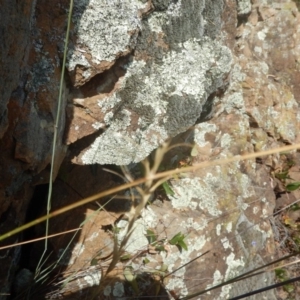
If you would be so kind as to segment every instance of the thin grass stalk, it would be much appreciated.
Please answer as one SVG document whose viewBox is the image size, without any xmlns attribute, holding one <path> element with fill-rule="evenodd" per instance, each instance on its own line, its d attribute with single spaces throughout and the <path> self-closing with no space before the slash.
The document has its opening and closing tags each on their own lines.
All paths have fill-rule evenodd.
<svg viewBox="0 0 300 300">
<path fill-rule="evenodd" d="M 257 294 L 270 290 L 270 289 L 274 289 L 285 285 L 299 281 L 300 281 L 300 276 L 293 278 L 271 285 L 270 285 L 266 287 L 249 292 L 242 295 L 237 296 L 233 298 L 228 299 L 230 300 L 236 300 L 241 299 Z"/>
<path fill-rule="evenodd" d="M 265 270 L 263 270 L 262 269 L 275 264 L 281 261 L 285 260 L 298 254 L 300 252 L 296 252 L 294 253 L 286 256 L 259 267 L 256 268 L 242 274 L 233 278 L 211 287 L 207 289 L 191 294 L 181 298 L 178 300 L 187 300 L 192 299 L 203 294 L 216 289 L 239 281 L 244 280 L 248 278 L 262 274 L 266 272 L 272 271 L 278 267 Z M 260 270 L 262 270 L 262 271 L 258 271 Z"/>
<path fill-rule="evenodd" d="M 54 234 L 50 235 L 46 236 L 48 237 L 42 236 L 44 237 L 37 238 L 30 240 L 17 243 L 1 247 L 0 246 L 0 250 L 2 250 L 19 246 L 32 243 L 43 240 L 46 238 L 52 238 L 58 236 L 63 235 L 76 231 L 80 230 L 82 228 L 75 228 L 77 229 L 73 229 L 69 230 Z"/>
<path fill-rule="evenodd" d="M 71 24 L 72 15 L 73 7 L 73 0 L 70 0 L 70 3 L 68 17 L 67 30 L 65 40 L 63 59 L 61 74 L 59 90 L 59 94 L 58 101 L 56 118 L 54 126 L 54 131 L 52 149 L 51 166 L 50 170 L 49 185 L 47 201 L 47 216 L 49 216 L 51 208 L 51 202 L 53 183 L 53 176 L 55 161 L 55 155 L 57 143 L 58 130 L 60 121 L 62 101 L 63 88 L 64 84 L 64 79 L 66 62 L 68 47 L 69 35 Z M 43 253 L 36 268 L 36 272 L 40 267 L 40 265 L 46 252 L 48 248 L 49 219 L 51 218 L 46 218 L 45 240 L 45 244 Z"/>
<path fill-rule="evenodd" d="M 148 159 L 144 159 L 143 163 L 145 171 L 145 177 L 149 179 L 145 183 L 145 187 L 141 188 L 137 186 L 136 189 L 139 192 L 141 199 L 140 203 L 136 206 L 134 210 L 134 214 L 130 215 L 130 219 L 128 220 L 128 224 L 126 233 L 124 237 L 119 246 L 118 245 L 118 241 L 115 234 L 114 243 L 113 258 L 106 272 L 106 275 L 113 270 L 120 258 L 123 250 L 131 236 L 134 230 L 134 226 L 136 219 L 140 216 L 141 210 L 145 207 L 149 200 L 157 185 L 154 183 L 154 179 L 151 178 L 155 175 L 158 169 L 162 162 L 164 155 L 168 151 L 168 147 L 169 143 L 165 143 L 156 150 L 155 154 L 154 163 L 151 169 L 150 164 Z M 130 181 L 134 183 L 133 179 L 130 175 L 126 168 L 127 167 L 122 167 L 123 172 L 125 177 Z"/>
</svg>

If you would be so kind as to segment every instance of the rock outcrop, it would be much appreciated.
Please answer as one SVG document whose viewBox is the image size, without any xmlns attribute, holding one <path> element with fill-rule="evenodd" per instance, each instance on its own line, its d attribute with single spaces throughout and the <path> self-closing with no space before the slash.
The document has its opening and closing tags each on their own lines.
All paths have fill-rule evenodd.
<svg viewBox="0 0 300 300">
<path fill-rule="evenodd" d="M 106 164 L 126 165 L 141 161 L 168 138 L 195 144 L 193 155 L 181 149 L 167 155 L 166 164 L 174 169 L 184 162 L 189 164 L 263 150 L 299 141 L 300 100 L 299 87 L 300 14 L 294 1 L 230 0 L 127 0 L 121 1 L 75 0 L 60 117 L 54 171 L 55 178 L 61 169 L 54 187 L 53 207 L 57 208 L 84 197 L 119 184 L 117 180 L 97 169 L 97 165 Z M 276 202 L 268 167 L 280 165 L 280 157 L 275 155 L 258 162 L 254 160 L 200 170 L 169 181 L 175 194 L 169 196 L 170 202 L 161 203 L 157 200 L 143 212 L 142 217 L 136 224 L 135 243 L 131 239 L 128 250 L 132 255 L 147 247 L 146 228 L 156 228 L 159 238 L 169 239 L 180 231 L 185 234 L 188 250 L 181 253 L 175 246 L 168 249 L 168 253 L 146 253 L 153 271 L 165 263 L 171 272 L 208 250 L 215 248 L 206 258 L 184 267 L 166 282 L 164 288 L 168 291 L 183 296 L 213 285 L 273 260 L 274 250 L 272 230 L 269 220 Z M 48 183 L 58 96 L 67 15 L 69 4 L 67 0 L 6 2 L 1 3 L 1 35 L 3 39 L 1 51 L 0 152 L 0 206 L 1 234 L 24 223 L 29 202 L 37 185 Z M 102 256 L 106 257 L 112 250 L 113 237 L 104 229 L 114 223 L 122 206 L 121 201 L 114 201 L 113 213 L 99 212 L 92 226 L 88 221 L 79 239 L 72 245 L 65 263 L 67 273 L 82 270 L 82 282 L 79 275 L 62 293 L 69 294 L 101 282 L 101 273 L 96 266 L 87 266 L 86 261 L 103 246 Z M 2 294 L 8 293 L 20 259 L 20 248 L 1 253 L 0 281 Z M 231 297 L 272 283 L 275 277 L 270 273 L 262 280 L 259 276 L 222 289 L 210 295 L 210 300 Z M 50 230 L 54 233 L 77 227 L 76 222 L 84 219 L 84 210 L 78 209 L 69 215 L 57 218 Z M 107 285 L 103 296 L 123 296 L 126 289 L 118 278 Z M 58 255 L 67 247 L 68 239 L 60 237 L 52 241 L 53 252 Z M 133 270 L 146 273 L 148 268 L 142 269 L 143 259 L 139 257 L 130 264 Z M 19 242 L 23 237 L 13 237 L 5 244 Z M 267 299 L 276 299 L 273 292 L 268 292 Z M 119 225 L 121 230 L 127 226 L 123 220 Z M 190 280 L 205 277 L 201 283 Z M 91 279 L 84 272 L 95 275 Z"/>
<path fill-rule="evenodd" d="M 72 142 L 86 134 L 85 129 L 90 133 L 95 132 L 101 128 L 107 128 L 92 144 L 88 149 L 84 149 L 76 160 L 77 163 L 88 164 L 127 164 L 140 161 L 146 157 L 165 140 L 187 130 L 200 116 L 204 105 L 208 96 L 224 85 L 224 80 L 231 67 L 231 52 L 216 37 L 220 35 L 223 1 L 191 1 L 170 2 L 150 1 L 143 3 L 139 1 L 123 1 L 116 5 L 112 3 L 99 5 L 98 1 L 91 2 L 75 25 L 78 29 L 69 60 L 69 69 L 78 93 L 73 105 L 77 107 L 73 110 L 68 142 Z M 83 85 L 96 75 L 102 73 L 113 66 L 120 57 L 126 56 L 127 61 L 120 66 L 124 69 L 119 78 L 115 78 L 115 88 L 107 93 L 100 92 L 106 82 L 100 83 L 93 92 Z M 88 118 L 82 118 L 83 112 L 88 113 Z"/>
</svg>

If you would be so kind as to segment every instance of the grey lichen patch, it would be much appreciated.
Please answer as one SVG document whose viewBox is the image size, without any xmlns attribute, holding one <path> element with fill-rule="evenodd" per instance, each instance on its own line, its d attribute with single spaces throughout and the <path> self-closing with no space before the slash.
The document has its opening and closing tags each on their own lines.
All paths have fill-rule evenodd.
<svg viewBox="0 0 300 300">
<path fill-rule="evenodd" d="M 88 69 L 89 67 L 90 69 L 91 65 L 84 55 L 79 51 L 77 50 L 73 51 L 75 50 L 71 51 L 73 52 L 69 51 L 68 63 L 68 67 L 70 71 L 74 70 L 78 64 L 79 65 L 82 66 Z"/>
<path fill-rule="evenodd" d="M 245 106 L 242 91 L 237 91 L 239 92 L 234 92 L 227 96 L 226 101 L 224 104 L 224 109 L 227 113 L 231 113 L 233 111 L 237 111 L 240 113 L 244 113 L 245 111 Z"/>
<path fill-rule="evenodd" d="M 230 253 L 230 254 L 226 259 L 226 263 L 228 267 L 225 276 L 222 276 L 220 272 L 217 270 L 214 275 L 214 283 L 213 285 L 209 285 L 208 287 L 212 286 L 215 284 L 219 283 L 225 279 L 225 280 L 229 280 L 240 274 L 240 273 L 243 268 L 245 264 L 243 260 L 241 259 L 236 259 L 234 253 Z M 221 292 L 218 298 L 219 299 L 228 299 L 230 295 L 233 288 L 233 286 L 231 285 L 227 285 L 222 287 Z"/>
<path fill-rule="evenodd" d="M 194 141 L 201 147 L 203 147 L 208 143 L 205 138 L 205 135 L 210 132 L 216 132 L 217 130 L 217 126 L 214 124 L 212 124 L 204 122 L 205 123 L 198 124 L 195 126 L 194 133 Z"/>
<path fill-rule="evenodd" d="M 144 224 L 142 219 L 138 219 L 140 220 L 135 221 L 134 228 L 134 234 L 132 234 L 127 243 L 126 247 L 126 251 L 130 252 L 131 253 L 135 253 L 139 251 L 148 245 L 148 241 L 145 234 L 146 234 L 146 229 L 145 224 Z M 123 220 L 118 223 L 118 225 L 121 229 L 118 238 L 121 242 L 125 235 L 126 235 L 128 223 L 128 222 Z"/>
<path fill-rule="evenodd" d="M 242 15 L 247 14 L 251 12 L 251 1 L 249 0 L 237 0 L 237 10 L 239 15 Z"/>
<path fill-rule="evenodd" d="M 121 100 L 114 94 L 112 97 L 102 99 L 98 101 L 98 105 L 104 113 L 113 109 Z"/>
<path fill-rule="evenodd" d="M 134 0 L 114 1 L 91 0 L 75 1 L 74 14 L 75 30 L 77 38 L 75 47 L 83 48 L 86 50 L 78 51 L 74 49 L 69 54 L 69 69 L 73 71 L 77 64 L 89 68 L 91 63 L 99 64 L 103 61 L 114 61 L 122 52 L 126 52 L 130 49 L 133 49 L 136 43 L 137 34 L 140 27 L 139 10 L 145 6 L 141 1 Z M 87 50 L 92 60 L 88 61 L 83 53 Z"/>
<path fill-rule="evenodd" d="M 221 84 L 223 75 L 230 71 L 231 61 L 231 54 L 229 50 L 218 42 L 205 38 L 201 40 L 192 39 L 183 43 L 181 51 L 172 51 L 164 56 L 160 63 L 153 63 L 150 67 L 141 61 L 134 61 L 128 68 L 120 91 L 99 104 L 103 110 L 111 109 L 114 104 L 120 106 L 119 110 L 110 121 L 110 126 L 106 132 L 95 140 L 90 149 L 85 152 L 82 158 L 83 164 L 91 164 L 95 163 L 104 164 L 108 163 L 121 164 L 128 164 L 132 162 L 137 162 L 145 158 L 154 149 L 168 137 L 172 137 L 193 125 L 200 115 L 207 96 Z M 130 126 L 127 117 L 123 122 L 121 116 L 126 110 L 134 112 L 131 119 Z M 144 126 L 134 129 L 131 125 L 135 122 L 133 116 L 139 116 L 138 122 Z"/>
<path fill-rule="evenodd" d="M 230 255 L 226 258 L 226 262 L 228 266 L 228 268 L 225 275 L 225 278 L 228 280 L 235 277 L 235 276 L 239 275 L 242 269 L 242 268 L 245 264 L 245 262 L 241 259 L 235 258 L 235 254 L 234 253 L 230 253 Z"/>
<path fill-rule="evenodd" d="M 154 3 L 155 11 L 152 15 L 149 23 L 151 30 L 157 32 L 162 31 L 166 38 L 168 44 L 176 47 L 177 43 L 182 43 L 192 38 L 202 38 L 204 33 L 204 26 L 205 22 L 203 16 L 203 11 L 205 7 L 205 2 L 200 1 L 188 0 L 184 1 L 181 0 L 177 1 L 158 1 Z M 193 7 L 193 11 L 191 14 L 191 7 Z"/>
<path fill-rule="evenodd" d="M 195 209 L 193 200 L 197 199 L 198 204 L 198 208 L 207 211 L 212 216 L 217 216 L 221 214 L 221 212 L 218 207 L 218 197 L 215 192 L 214 188 L 215 184 L 210 180 L 209 176 L 201 182 L 198 178 L 192 179 L 184 178 L 174 183 L 177 193 L 173 196 L 169 196 L 170 199 L 174 208 L 178 208 L 189 207 Z"/>
<path fill-rule="evenodd" d="M 99 107 L 104 115 L 103 120 L 97 120 L 110 126 L 91 146 L 80 155 L 83 164 L 111 164 L 127 164 L 140 161 L 167 139 L 181 133 L 194 124 L 201 114 L 202 108 L 210 94 L 224 84 L 224 75 L 230 72 L 232 58 L 230 50 L 222 44 L 221 40 L 215 40 L 221 28 L 221 12 L 223 8 L 222 1 L 154 1 L 150 2 L 134 0 L 116 1 L 84 0 L 75 4 L 75 22 L 73 46 L 69 53 L 69 69 L 75 77 L 75 84 L 82 85 L 91 77 L 111 67 L 117 58 L 135 49 L 132 60 L 124 65 L 127 74 L 118 82 L 118 90 L 99 102 Z M 125 110 L 131 113 L 130 123 L 127 118 L 122 121 Z M 147 14 L 147 18 L 141 18 L 143 14 Z"/>
<path fill-rule="evenodd" d="M 84 275 L 84 280 L 86 281 L 88 286 L 92 287 L 93 286 L 99 285 L 101 280 L 101 272 L 98 270 L 90 270 L 88 274 L 85 277 Z"/>
<path fill-rule="evenodd" d="M 109 296 L 111 293 L 111 286 L 107 285 L 104 289 L 103 293 L 105 297 L 106 296 Z"/>
<path fill-rule="evenodd" d="M 195 218 L 188 218 L 187 220 L 183 221 L 182 220 L 181 226 L 182 228 L 186 228 L 187 229 L 192 228 L 196 230 L 202 230 L 206 228 L 208 224 L 207 220 L 205 219 L 199 220 L 197 221 L 193 219 Z"/>
<path fill-rule="evenodd" d="M 222 134 L 221 141 L 221 147 L 224 147 L 225 148 L 229 146 L 232 140 L 230 135 L 226 133 L 223 135 Z"/>
<path fill-rule="evenodd" d="M 189 263 L 191 259 L 193 253 L 200 253 L 201 250 L 207 242 L 205 235 L 201 235 L 193 239 L 187 239 L 188 243 L 188 250 L 180 253 L 180 254 L 176 251 L 171 251 L 167 254 L 165 253 L 161 253 L 163 260 L 164 264 L 168 265 L 168 271 L 175 271 L 178 267 L 178 262 L 180 266 L 182 266 Z M 189 291 L 186 283 L 183 279 L 186 273 L 186 267 L 182 267 L 176 272 L 176 276 L 170 278 L 165 286 L 166 289 L 169 290 L 179 289 L 182 297 L 187 295 Z"/>
<path fill-rule="evenodd" d="M 243 198 L 248 198 L 254 195 L 255 193 L 255 192 L 252 186 L 251 181 L 248 175 L 244 174 L 243 173 L 240 177 L 240 182 L 242 194 Z"/>
</svg>

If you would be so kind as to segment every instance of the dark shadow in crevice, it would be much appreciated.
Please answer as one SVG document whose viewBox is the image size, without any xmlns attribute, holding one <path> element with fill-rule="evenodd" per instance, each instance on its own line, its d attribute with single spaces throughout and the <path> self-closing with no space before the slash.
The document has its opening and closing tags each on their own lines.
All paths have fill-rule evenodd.
<svg viewBox="0 0 300 300">
<path fill-rule="evenodd" d="M 205 103 L 202 108 L 202 111 L 199 118 L 197 120 L 195 124 L 199 124 L 199 123 L 207 121 L 213 117 L 214 113 L 214 109 L 215 97 L 222 98 L 224 95 L 227 88 L 227 84 L 225 84 L 225 85 L 217 89 L 216 91 L 209 95 Z"/>
<path fill-rule="evenodd" d="M 203 105 L 201 114 L 199 118 L 197 119 L 196 124 L 207 121 L 209 119 L 212 117 L 213 105 L 214 99 L 216 95 L 216 92 L 213 92 L 208 98 L 204 105 Z"/>
<path fill-rule="evenodd" d="M 121 77 L 125 76 L 127 70 L 125 66 L 131 63 L 133 58 L 132 53 L 127 54 L 127 55 L 119 57 L 114 64 L 114 65 L 107 70 L 95 76 L 89 81 L 82 86 L 78 88 L 73 88 L 71 93 L 75 94 L 79 92 L 85 97 L 83 98 L 90 97 L 104 93 L 110 93 L 115 89 L 116 85 Z"/>
<path fill-rule="evenodd" d="M 13 286 L 12 287 L 10 299 L 26 299 L 26 296 L 29 290 L 39 290 L 39 283 L 31 287 L 33 277 L 38 266 L 40 258 L 42 257 L 43 253 L 48 259 L 43 267 L 45 269 L 50 262 L 53 261 L 51 243 L 48 243 L 48 250 L 44 254 L 45 242 L 45 240 L 25 244 L 20 247 L 20 258 Z M 42 215 L 47 205 L 47 198 L 49 186 L 48 184 L 42 184 L 35 187 L 33 195 L 29 203 L 28 208 L 26 213 L 25 224 L 30 222 L 36 219 Z M 22 231 L 22 241 L 30 241 L 40 237 L 46 232 L 41 233 L 41 228 L 45 229 L 45 225 L 37 225 Z M 20 291 L 20 286 L 22 287 Z"/>
<path fill-rule="evenodd" d="M 67 157 L 65 160 L 71 159 L 77 156 L 85 149 L 91 145 L 95 140 L 98 137 L 103 133 L 103 129 L 100 129 L 91 134 L 84 137 L 78 140 L 69 146 L 69 153 L 71 153 L 72 157 Z"/>
<path fill-rule="evenodd" d="M 28 207 L 26 215 L 25 223 L 28 223 L 36 219 L 40 216 L 47 204 L 47 197 L 49 186 L 48 184 L 45 184 L 36 186 L 31 200 Z M 21 249 L 21 255 L 19 264 L 20 268 L 26 268 L 34 272 L 37 265 L 37 260 L 32 257 L 31 253 L 34 243 L 30 243 L 22 246 Z M 36 235 L 35 227 L 31 227 L 23 231 L 23 240 L 27 241 L 40 237 Z M 44 240 L 42 243 L 44 244 Z"/>
<path fill-rule="evenodd" d="M 250 13 L 246 13 L 248 14 L 241 14 L 237 16 L 237 28 L 244 24 L 246 24 L 248 21 L 248 19 L 250 15 Z"/>
</svg>

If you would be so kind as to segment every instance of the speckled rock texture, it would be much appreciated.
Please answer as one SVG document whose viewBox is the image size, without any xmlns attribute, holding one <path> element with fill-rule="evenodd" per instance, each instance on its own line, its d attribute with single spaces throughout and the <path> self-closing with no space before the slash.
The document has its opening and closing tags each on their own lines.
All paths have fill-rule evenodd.
<svg viewBox="0 0 300 300">
<path fill-rule="evenodd" d="M 75 0 L 69 51 L 56 153 L 55 176 L 60 172 L 54 186 L 53 209 L 120 184 L 119 180 L 99 169 L 101 164 L 125 165 L 141 161 L 169 137 L 195 144 L 193 156 L 188 150 L 175 150 L 168 155 L 165 163 L 169 168 L 253 152 L 299 142 L 300 110 L 299 76 L 300 16 L 296 4 L 290 0 L 184 0 L 110 0 Z M 166 264 L 169 271 L 177 271 L 163 281 L 159 293 L 181 297 L 209 287 L 267 263 L 275 258 L 272 228 L 269 221 L 275 205 L 275 198 L 270 171 L 279 165 L 280 155 L 204 169 L 172 178 L 169 183 L 175 193 L 162 201 L 157 199 L 143 211 L 127 250 L 133 257 L 129 262 L 119 263 L 110 278 L 103 279 L 103 272 L 109 263 L 114 238 L 109 228 L 116 224 L 120 229 L 119 240 L 126 227 L 126 221 L 116 221 L 121 211 L 127 211 L 132 203 L 115 199 L 106 211 L 95 212 L 97 205 L 88 205 L 53 220 L 50 233 L 76 228 L 83 221 L 85 225 L 65 254 L 61 256 L 70 241 L 68 234 L 52 239 L 51 245 L 55 259 L 61 257 L 60 266 L 64 272 L 59 280 L 65 288 L 48 293 L 47 298 L 81 299 L 89 296 L 91 286 L 103 285 L 101 300 L 133 294 L 133 290 L 124 281 L 122 270 L 127 264 L 138 274 L 142 274 L 141 284 L 143 295 L 153 296 L 153 277 L 143 277 Z M 48 182 L 52 140 L 54 128 L 68 5 L 68 0 L 38 1 L 2 1 L 0 11 L 2 36 L 0 76 L 1 80 L 0 123 L 0 230 L 6 232 L 24 223 L 27 207 L 36 185 Z M 226 299 L 274 283 L 274 273 L 260 275 L 200 296 L 195 299 Z M 20 248 L 1 252 L 0 299 L 5 299 L 18 266 Z M 145 235 L 147 229 L 153 230 L 161 240 L 167 241 L 180 231 L 186 236 L 187 251 L 179 251 L 178 247 L 165 244 L 166 252 L 150 250 Z M 273 290 L 248 299 L 277 299 Z M 32 268 L 40 253 L 33 249 L 28 268 Z M 5 244 L 19 242 L 22 236 L 12 236 Z M 36 228 L 37 236 L 43 236 L 43 228 Z"/>
<path fill-rule="evenodd" d="M 119 57 L 129 54 L 127 64 L 123 65 L 125 75 L 117 80 L 118 87 L 107 95 L 98 92 L 88 98 L 81 97 L 76 99 L 74 104 L 90 112 L 92 123 L 85 120 L 84 125 L 95 131 L 101 128 L 107 128 L 92 144 L 89 148 L 82 151 L 76 162 L 86 164 L 127 164 L 140 161 L 146 157 L 165 140 L 187 130 L 200 116 L 204 105 L 208 96 L 224 85 L 224 79 L 231 67 L 231 52 L 215 37 L 220 34 L 220 14 L 224 1 L 198 1 L 158 2 L 124 1 L 118 5 L 104 3 L 105 9 L 98 5 L 98 1 L 91 1 L 79 23 L 78 35 L 74 48 L 81 47 L 69 59 L 69 71 L 77 70 L 75 76 L 75 86 L 81 85 L 95 74 L 95 67 L 100 74 Z M 75 113 L 71 123 L 70 142 L 74 140 L 74 134 L 83 135 Z M 93 5 L 99 7 L 99 14 L 96 14 Z M 194 13 L 189 14 L 192 6 Z M 94 21 L 95 16 L 100 22 Z"/>
</svg>

